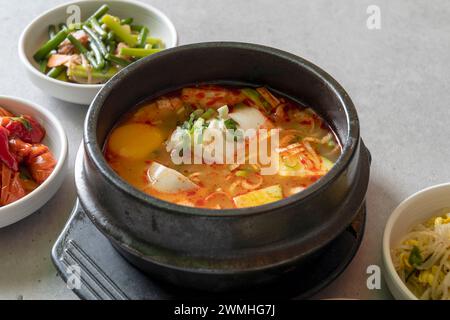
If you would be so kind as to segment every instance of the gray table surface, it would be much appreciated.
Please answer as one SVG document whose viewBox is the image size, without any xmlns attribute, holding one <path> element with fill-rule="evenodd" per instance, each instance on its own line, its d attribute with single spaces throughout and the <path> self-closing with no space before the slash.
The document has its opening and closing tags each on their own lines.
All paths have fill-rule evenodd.
<svg viewBox="0 0 450 320">
<path fill-rule="evenodd" d="M 295 53 L 319 65 L 333 75 L 347 90 L 357 107 L 361 122 L 362 135 L 373 156 L 370 187 L 367 195 L 368 215 L 366 232 L 361 248 L 347 270 L 332 284 L 315 298 L 341 297 L 369 299 L 385 299 L 392 298 L 383 281 L 381 290 L 368 290 L 366 284 L 366 268 L 373 264 L 381 266 L 381 239 L 385 223 L 389 215 L 402 199 L 415 191 L 434 184 L 450 181 L 448 162 L 450 158 L 449 138 L 450 128 L 448 123 L 450 92 L 449 72 L 450 60 L 450 21 L 450 1 L 375 0 L 316 1 L 281 0 L 226 1 L 212 0 L 146 0 L 161 9 L 172 19 L 179 33 L 181 44 L 218 40 L 231 40 L 264 44 Z M 0 94 L 17 96 L 31 100 L 48 108 L 61 120 L 70 141 L 69 166 L 63 186 L 52 200 L 37 213 L 13 225 L 0 230 L 0 299 L 77 299 L 57 275 L 50 259 L 50 250 L 67 219 L 76 197 L 73 175 L 74 158 L 82 135 L 82 126 L 87 107 L 66 103 L 52 98 L 34 87 L 27 78 L 17 55 L 17 41 L 20 33 L 30 20 L 45 10 L 64 2 L 63 0 L 34 0 L 18 1 L 0 0 L 0 37 L 2 45 L 0 52 Z M 367 8 L 371 3 L 381 7 L 381 30 L 368 30 L 366 26 Z"/>
</svg>

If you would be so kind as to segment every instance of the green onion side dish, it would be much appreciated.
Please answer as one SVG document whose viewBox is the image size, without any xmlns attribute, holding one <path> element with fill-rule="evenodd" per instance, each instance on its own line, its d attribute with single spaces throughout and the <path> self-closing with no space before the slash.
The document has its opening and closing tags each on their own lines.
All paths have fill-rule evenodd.
<svg viewBox="0 0 450 320">
<path fill-rule="evenodd" d="M 108 14 L 109 9 L 108 5 L 101 5 L 85 22 L 68 25 L 62 24 L 48 26 L 49 40 L 38 49 L 33 56 L 34 60 L 39 64 L 39 70 L 48 76 L 62 81 L 86 84 L 99 84 L 107 81 L 122 68 L 137 60 L 165 49 L 163 41 L 158 38 L 151 37 L 149 27 L 133 24 L 134 20 L 132 17 L 121 18 Z"/>
</svg>

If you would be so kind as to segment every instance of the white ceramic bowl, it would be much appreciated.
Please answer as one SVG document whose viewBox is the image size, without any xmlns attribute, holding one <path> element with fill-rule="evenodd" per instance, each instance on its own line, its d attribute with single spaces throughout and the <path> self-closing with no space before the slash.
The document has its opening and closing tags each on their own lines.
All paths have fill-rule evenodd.
<svg viewBox="0 0 450 320">
<path fill-rule="evenodd" d="M 395 298 L 401 300 L 417 300 L 416 296 L 408 289 L 406 285 L 402 282 L 395 269 L 390 252 L 392 248 L 398 245 L 402 237 L 418 224 L 423 222 L 432 217 L 438 210 L 446 207 L 450 207 L 450 183 L 430 187 L 420 191 L 407 198 L 395 209 L 388 220 L 384 233 L 383 240 L 383 252 L 384 274 L 388 287 Z"/>
<path fill-rule="evenodd" d="M 97 9 L 103 4 L 107 4 L 111 9 L 107 12 L 124 18 L 129 17 L 134 17 L 134 23 L 149 26 L 151 37 L 157 37 L 162 39 L 166 48 L 174 47 L 178 44 L 177 34 L 174 26 L 167 16 L 157 9 L 149 5 L 140 2 L 120 0 L 109 0 L 105 1 L 91 0 L 76 1 L 63 4 L 43 13 L 32 21 L 24 30 L 19 40 L 18 49 L 20 59 L 26 68 L 27 73 L 33 84 L 48 94 L 57 98 L 70 102 L 80 104 L 90 104 L 93 99 L 102 86 L 101 84 L 81 84 L 64 82 L 48 77 L 39 71 L 38 65 L 32 57 L 39 47 L 48 40 L 48 26 L 51 24 L 58 24 L 61 22 L 65 22 L 68 16 L 66 12 L 68 6 L 77 5 L 81 10 L 81 17 L 82 21 L 92 14 Z"/>
<path fill-rule="evenodd" d="M 16 222 L 26 217 L 39 209 L 54 195 L 61 185 L 64 179 L 66 171 L 67 163 L 66 159 L 68 150 L 67 145 L 67 139 L 64 131 L 58 120 L 48 111 L 42 107 L 28 101 L 17 98 L 5 96 L 0 96 L 0 105 L 14 114 L 24 114 L 32 116 L 46 128 L 46 136 L 43 143 L 49 147 L 57 160 L 57 164 L 51 175 L 36 189 L 24 197 L 6 206 L 0 207 L 0 228 Z"/>
</svg>

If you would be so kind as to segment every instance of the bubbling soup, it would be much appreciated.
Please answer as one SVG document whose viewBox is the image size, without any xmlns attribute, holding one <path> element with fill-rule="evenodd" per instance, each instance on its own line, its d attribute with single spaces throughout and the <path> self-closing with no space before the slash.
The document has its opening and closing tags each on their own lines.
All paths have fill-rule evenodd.
<svg viewBox="0 0 450 320">
<path fill-rule="evenodd" d="M 275 94 L 265 87 L 256 88 L 201 85 L 182 89 L 141 104 L 123 117 L 110 133 L 104 147 L 104 153 L 107 161 L 116 173 L 133 186 L 150 195 L 163 200 L 181 205 L 201 208 L 222 209 L 253 207 L 280 200 L 302 191 L 327 173 L 341 154 L 341 146 L 330 126 L 312 109 L 280 95 Z"/>
</svg>

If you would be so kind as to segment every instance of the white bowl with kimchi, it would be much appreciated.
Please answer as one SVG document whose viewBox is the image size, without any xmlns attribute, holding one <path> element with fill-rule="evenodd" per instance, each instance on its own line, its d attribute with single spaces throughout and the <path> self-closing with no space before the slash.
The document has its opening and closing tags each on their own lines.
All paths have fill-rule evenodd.
<svg viewBox="0 0 450 320">
<path fill-rule="evenodd" d="M 0 194 L 0 228 L 14 223 L 28 216 L 42 207 L 56 192 L 60 187 L 64 179 L 66 166 L 66 161 L 68 149 L 66 136 L 62 126 L 56 118 L 48 111 L 42 107 L 28 101 L 13 97 L 5 96 L 0 96 L 0 181 L 1 185 Z"/>
<path fill-rule="evenodd" d="M 383 245 L 384 276 L 390 290 L 394 297 L 401 300 L 450 300 L 450 182 L 430 187 L 413 194 L 401 203 L 393 212 L 388 220 L 384 233 Z"/>
</svg>

